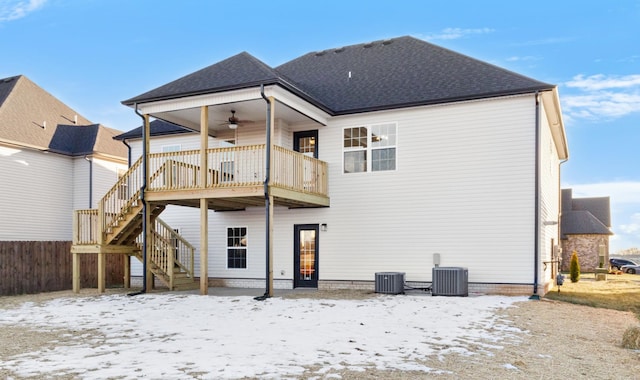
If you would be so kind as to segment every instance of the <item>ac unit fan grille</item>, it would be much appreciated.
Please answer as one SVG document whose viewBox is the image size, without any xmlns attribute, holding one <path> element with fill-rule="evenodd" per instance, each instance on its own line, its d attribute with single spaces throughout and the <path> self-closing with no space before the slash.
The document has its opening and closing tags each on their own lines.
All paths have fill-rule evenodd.
<svg viewBox="0 0 640 380">
<path fill-rule="evenodd" d="M 468 296 L 468 269 L 459 267 L 434 267 L 432 270 L 432 296 Z"/>
<path fill-rule="evenodd" d="M 379 272 L 375 274 L 375 293 L 392 294 L 399 294 L 404 293 L 404 284 L 405 272 Z"/>
</svg>

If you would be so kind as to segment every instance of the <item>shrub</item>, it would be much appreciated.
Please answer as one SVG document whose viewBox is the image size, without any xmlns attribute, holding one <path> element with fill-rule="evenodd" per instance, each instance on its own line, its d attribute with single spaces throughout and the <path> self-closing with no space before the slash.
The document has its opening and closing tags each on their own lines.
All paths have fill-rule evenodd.
<svg viewBox="0 0 640 380">
<path fill-rule="evenodd" d="M 640 349 L 640 327 L 634 327 L 636 326 L 627 328 L 623 335 L 622 342 L 622 347 L 630 349 Z"/>
<path fill-rule="evenodd" d="M 574 283 L 579 281 L 580 273 L 580 267 L 578 259 L 577 252 L 574 250 L 571 257 L 570 264 L 570 281 Z"/>
</svg>

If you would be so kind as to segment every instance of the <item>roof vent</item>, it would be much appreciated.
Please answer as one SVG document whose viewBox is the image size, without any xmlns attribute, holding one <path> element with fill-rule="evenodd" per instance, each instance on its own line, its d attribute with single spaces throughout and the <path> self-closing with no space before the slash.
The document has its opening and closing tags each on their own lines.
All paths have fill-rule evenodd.
<svg viewBox="0 0 640 380">
<path fill-rule="evenodd" d="M 375 44 L 372 42 L 368 43 L 367 43 L 362 46 L 365 48 L 369 48 L 373 46 Z"/>
<path fill-rule="evenodd" d="M 47 120 L 43 121 L 42 128 L 45 129 L 46 129 L 46 124 L 48 123 L 45 121 Z"/>
<path fill-rule="evenodd" d="M 339 48 L 338 48 L 334 50 L 334 53 L 340 53 L 344 51 L 346 49 L 343 47 Z"/>
<path fill-rule="evenodd" d="M 391 39 L 387 39 L 389 40 L 385 40 L 381 43 L 384 45 L 388 45 L 392 43 L 394 41 Z"/>
<path fill-rule="evenodd" d="M 74 116 L 74 125 L 77 125 L 78 123 L 78 116 L 76 113 Z"/>
<path fill-rule="evenodd" d="M 318 56 L 322 56 L 326 54 L 326 51 L 318 51 L 320 52 L 316 52 L 315 55 Z"/>
</svg>

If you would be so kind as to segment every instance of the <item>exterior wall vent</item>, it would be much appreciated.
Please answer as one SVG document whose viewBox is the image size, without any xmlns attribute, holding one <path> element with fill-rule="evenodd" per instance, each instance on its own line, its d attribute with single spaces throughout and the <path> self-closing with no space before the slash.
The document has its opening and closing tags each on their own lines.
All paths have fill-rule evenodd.
<svg viewBox="0 0 640 380">
<path fill-rule="evenodd" d="M 405 272 L 376 272 L 375 275 L 375 293 L 394 294 L 404 294 L 404 286 Z"/>
<path fill-rule="evenodd" d="M 432 270 L 432 296 L 468 296 L 468 269 L 460 267 L 434 267 Z"/>
</svg>

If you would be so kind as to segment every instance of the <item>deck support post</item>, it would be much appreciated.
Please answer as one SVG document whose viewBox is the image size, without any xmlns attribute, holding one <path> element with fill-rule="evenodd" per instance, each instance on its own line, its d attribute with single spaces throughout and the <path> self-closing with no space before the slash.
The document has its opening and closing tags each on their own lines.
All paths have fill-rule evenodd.
<svg viewBox="0 0 640 380">
<path fill-rule="evenodd" d="M 78 253 L 73 253 L 72 262 L 72 283 L 73 293 L 79 293 L 80 289 L 80 258 Z"/>
<path fill-rule="evenodd" d="M 102 252 L 98 253 L 98 292 L 100 293 L 104 293 L 106 288 L 106 254 Z"/>
<path fill-rule="evenodd" d="M 200 295 L 208 295 L 208 206 L 207 198 L 201 198 L 200 201 Z M 208 141 L 208 106 L 201 106 L 200 135 L 201 141 L 200 168 L 200 184 L 203 189 L 207 187 L 208 161 L 207 157 Z"/>
<path fill-rule="evenodd" d="M 124 288 L 127 289 L 131 287 L 131 256 L 129 255 L 125 255 L 124 260 L 124 276 L 123 280 L 124 284 Z"/>
</svg>

